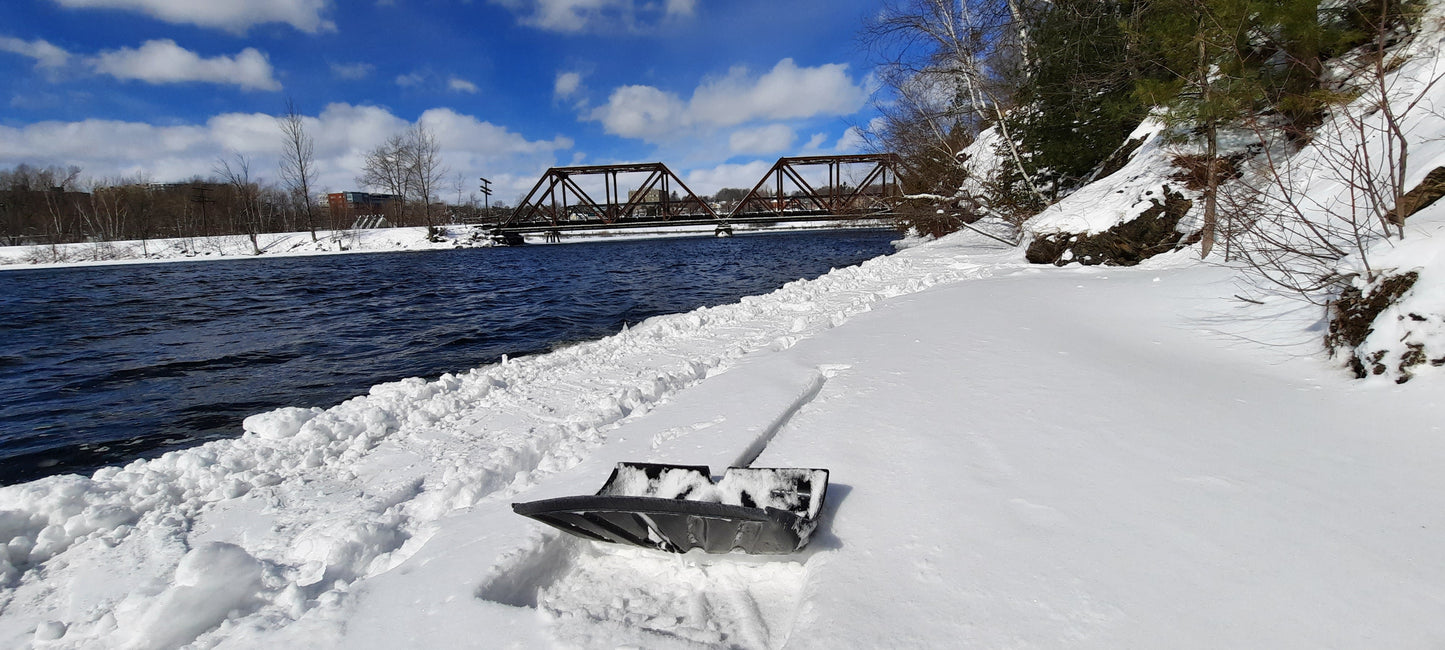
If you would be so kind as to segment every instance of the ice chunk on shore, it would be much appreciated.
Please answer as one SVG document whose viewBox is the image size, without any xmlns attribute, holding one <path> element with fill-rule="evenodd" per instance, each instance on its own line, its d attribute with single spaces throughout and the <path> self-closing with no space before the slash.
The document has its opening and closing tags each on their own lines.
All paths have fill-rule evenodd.
<svg viewBox="0 0 1445 650">
<path fill-rule="evenodd" d="M 259 594 L 262 587 L 262 564 L 238 545 L 221 542 L 212 542 L 193 549 L 184 556 L 177 567 L 173 584 L 133 622 L 128 648 L 172 648 L 191 642 L 201 634 L 216 627 L 230 615 L 247 615 L 260 604 Z"/>
<path fill-rule="evenodd" d="M 297 434 L 302 426 L 325 411 L 319 408 L 284 407 L 271 411 L 250 416 L 244 419 L 242 425 L 244 431 L 265 438 L 275 440 L 289 438 Z"/>
</svg>

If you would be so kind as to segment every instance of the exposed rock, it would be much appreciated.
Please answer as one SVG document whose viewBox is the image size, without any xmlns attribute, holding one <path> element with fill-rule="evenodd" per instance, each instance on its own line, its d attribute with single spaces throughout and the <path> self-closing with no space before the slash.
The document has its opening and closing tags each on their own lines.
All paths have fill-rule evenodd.
<svg viewBox="0 0 1445 650">
<path fill-rule="evenodd" d="M 1403 196 L 1398 207 L 1389 211 L 1386 216 L 1393 223 L 1402 223 L 1407 218 L 1429 206 L 1445 195 L 1445 167 L 1437 167 L 1429 173 L 1422 182 Z"/>
<path fill-rule="evenodd" d="M 1208 173 L 1211 166 L 1209 159 L 1204 154 L 1181 154 L 1172 157 L 1171 163 L 1179 170 L 1169 178 L 1181 183 L 1189 190 L 1202 191 L 1208 188 Z M 1215 158 L 1212 165 L 1216 175 L 1216 183 L 1220 184 L 1241 177 L 1243 163 L 1252 155 L 1249 149 L 1231 155 Z"/>
<path fill-rule="evenodd" d="M 1411 289 L 1419 278 L 1418 273 L 1412 272 L 1386 276 L 1362 288 L 1356 285 L 1348 286 L 1331 306 L 1329 328 L 1325 341 L 1327 347 L 1332 354 L 1347 354 L 1350 366 L 1357 378 L 1384 374 L 1391 369 L 1386 365 L 1387 352 L 1383 350 L 1367 350 L 1362 348 L 1375 328 L 1376 319 Z M 1402 383 L 1410 377 L 1410 368 L 1429 361 L 1422 345 L 1409 345 L 1397 364 L 1398 382 Z M 1425 318 L 1410 314 L 1413 321 Z"/>
<path fill-rule="evenodd" d="M 1198 241 L 1198 232 L 1187 237 L 1177 230 L 1178 223 L 1193 205 L 1192 201 L 1165 186 L 1163 190 L 1164 202 L 1152 198 L 1153 205 L 1134 219 L 1116 225 L 1105 232 L 1094 235 L 1065 233 L 1037 236 L 1026 251 L 1026 259 L 1032 263 L 1062 266 L 1072 262 L 1088 265 L 1132 266 L 1156 255 L 1178 249 Z"/>
</svg>

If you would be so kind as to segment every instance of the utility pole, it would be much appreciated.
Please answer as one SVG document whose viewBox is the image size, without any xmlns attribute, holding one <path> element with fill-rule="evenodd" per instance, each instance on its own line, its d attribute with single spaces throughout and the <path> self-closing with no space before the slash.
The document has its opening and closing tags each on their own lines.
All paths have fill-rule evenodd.
<svg viewBox="0 0 1445 650">
<path fill-rule="evenodd" d="M 484 196 L 484 211 L 490 218 L 489 198 L 492 193 L 490 186 L 491 181 L 485 178 L 479 178 L 481 184 L 480 191 Z"/>
<path fill-rule="evenodd" d="M 207 236 L 207 224 L 206 205 L 215 203 L 215 200 L 209 198 L 209 192 L 211 188 L 204 185 L 197 185 L 193 187 L 194 194 L 191 202 L 199 204 L 201 213 L 201 231 L 200 236 Z"/>
</svg>

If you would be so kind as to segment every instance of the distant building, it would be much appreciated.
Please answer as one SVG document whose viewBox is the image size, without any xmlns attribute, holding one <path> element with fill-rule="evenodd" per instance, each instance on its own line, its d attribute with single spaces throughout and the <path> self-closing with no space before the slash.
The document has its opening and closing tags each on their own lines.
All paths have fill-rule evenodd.
<svg viewBox="0 0 1445 650">
<path fill-rule="evenodd" d="M 375 194 L 363 192 L 339 192 L 327 194 L 327 204 L 334 222 L 338 223 L 355 222 L 363 217 L 381 216 L 394 205 L 401 203 L 402 197 L 389 194 Z M 386 227 L 390 225 L 383 219 L 380 223 L 387 223 Z"/>
<path fill-rule="evenodd" d="M 179 191 L 218 191 L 229 186 L 223 183 L 201 181 L 190 181 L 188 182 L 152 182 L 147 184 L 146 187 L 149 191 L 159 193 Z"/>
<path fill-rule="evenodd" d="M 652 189 L 645 192 L 640 200 L 642 203 L 660 203 L 663 199 L 663 194 L 661 190 L 657 189 Z M 628 190 L 628 202 L 634 201 L 639 192 L 635 190 Z"/>
<path fill-rule="evenodd" d="M 664 198 L 663 192 L 659 189 L 652 189 L 645 192 L 634 190 L 628 190 L 628 202 L 637 201 L 639 205 L 643 206 L 643 214 L 650 216 L 657 216 L 659 213 L 659 206 L 662 202 Z"/>
</svg>

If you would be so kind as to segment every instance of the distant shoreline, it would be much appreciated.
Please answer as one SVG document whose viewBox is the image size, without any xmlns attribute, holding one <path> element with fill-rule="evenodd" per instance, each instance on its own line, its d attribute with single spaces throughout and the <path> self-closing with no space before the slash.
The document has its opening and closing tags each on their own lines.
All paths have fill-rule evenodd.
<svg viewBox="0 0 1445 650">
<path fill-rule="evenodd" d="M 256 254 L 248 235 L 240 235 L 60 244 L 56 245 L 39 244 L 0 247 L 0 271 L 199 261 L 252 259 L 369 253 L 447 250 L 495 246 L 473 226 L 448 225 L 439 227 L 443 233 L 438 240 L 428 239 L 426 227 L 403 227 L 360 230 L 318 231 L 314 242 L 310 232 L 266 233 L 258 235 L 256 245 L 262 253 Z M 679 237 L 712 236 L 713 226 L 680 226 L 674 228 L 606 230 L 562 233 L 560 241 L 548 243 L 540 235 L 526 235 L 528 245 L 541 245 Z M 892 227 L 888 221 L 872 220 L 864 222 L 786 222 L 760 227 L 734 226 L 736 234 L 792 232 L 844 229 L 884 229 Z"/>
</svg>

